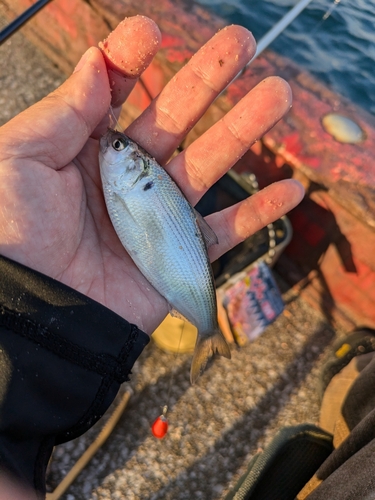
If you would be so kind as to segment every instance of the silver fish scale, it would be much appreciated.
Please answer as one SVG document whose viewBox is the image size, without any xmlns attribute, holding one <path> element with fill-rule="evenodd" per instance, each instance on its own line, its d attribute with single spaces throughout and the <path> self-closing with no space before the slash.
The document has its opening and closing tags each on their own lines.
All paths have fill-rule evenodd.
<svg viewBox="0 0 375 500">
<path fill-rule="evenodd" d="M 108 211 L 118 236 L 139 269 L 156 289 L 163 295 L 171 306 L 198 328 L 199 333 L 210 332 L 217 328 L 217 318 L 216 299 L 211 268 L 207 255 L 203 238 L 194 211 L 165 171 L 152 159 L 149 163 L 149 172 L 126 193 L 121 193 L 121 182 L 117 179 L 117 187 L 106 182 L 103 183 Z M 145 184 L 152 182 L 152 187 L 145 191 Z"/>
</svg>

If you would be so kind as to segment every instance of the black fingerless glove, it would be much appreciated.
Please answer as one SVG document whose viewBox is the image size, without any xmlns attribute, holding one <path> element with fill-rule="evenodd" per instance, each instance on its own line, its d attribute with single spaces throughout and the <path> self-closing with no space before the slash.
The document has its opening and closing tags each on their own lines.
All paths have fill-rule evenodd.
<svg viewBox="0 0 375 500">
<path fill-rule="evenodd" d="M 59 282 L 3 257 L 0 259 L 0 467 L 25 484 L 35 489 L 42 498 L 45 493 L 45 471 L 54 445 L 76 438 L 90 428 L 104 413 L 115 397 L 121 383 L 127 380 L 135 361 L 149 341 L 147 335 L 105 307 Z"/>
</svg>

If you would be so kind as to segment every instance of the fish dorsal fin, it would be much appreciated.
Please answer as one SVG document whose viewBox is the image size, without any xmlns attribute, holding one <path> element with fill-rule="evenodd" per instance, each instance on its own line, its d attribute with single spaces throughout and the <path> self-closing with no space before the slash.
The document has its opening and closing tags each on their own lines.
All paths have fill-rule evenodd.
<svg viewBox="0 0 375 500">
<path fill-rule="evenodd" d="M 197 223 L 204 238 L 207 248 L 215 244 L 218 244 L 218 239 L 216 234 L 215 233 L 202 216 L 202 215 L 194 209 L 194 212 L 196 217 Z"/>
</svg>

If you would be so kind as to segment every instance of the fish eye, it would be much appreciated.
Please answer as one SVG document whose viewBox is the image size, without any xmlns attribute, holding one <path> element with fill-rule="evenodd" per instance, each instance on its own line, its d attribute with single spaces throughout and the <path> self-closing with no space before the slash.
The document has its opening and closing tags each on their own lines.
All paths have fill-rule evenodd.
<svg viewBox="0 0 375 500">
<path fill-rule="evenodd" d="M 112 143 L 113 148 L 117 151 L 120 151 L 124 149 L 126 144 L 124 140 L 120 138 L 116 138 Z"/>
</svg>

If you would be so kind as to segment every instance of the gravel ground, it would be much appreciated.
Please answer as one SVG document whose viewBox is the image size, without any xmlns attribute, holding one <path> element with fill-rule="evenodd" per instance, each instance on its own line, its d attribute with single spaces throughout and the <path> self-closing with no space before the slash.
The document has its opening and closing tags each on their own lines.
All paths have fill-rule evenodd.
<svg viewBox="0 0 375 500">
<path fill-rule="evenodd" d="M 232 361 L 220 359 L 211 364 L 196 386 L 191 387 L 189 381 L 190 355 L 176 355 L 163 352 L 153 342 L 148 346 L 135 366 L 130 384 L 133 393 L 128 406 L 114 432 L 62 498 L 68 500 L 140 499 L 144 500 L 169 499 L 221 499 L 236 482 L 257 450 L 265 447 L 282 426 L 307 422 L 318 423 L 319 401 L 316 389 L 320 367 L 336 334 L 320 315 L 299 298 L 287 291 L 283 294 L 287 304 L 285 312 L 259 339 L 245 347 L 232 349 Z M 48 93 L 64 80 L 64 76 L 47 59 L 25 40 L 22 34 L 17 34 L 0 48 L 0 123 L 4 122 Z M 114 406 L 93 429 L 77 440 L 57 447 L 52 460 L 48 477 L 48 490 L 54 489 L 98 433 Z M 150 426 L 167 400 L 172 375 L 169 405 L 170 430 L 165 440 L 157 440 L 151 435 Z"/>
<path fill-rule="evenodd" d="M 317 390 L 319 372 L 325 353 L 336 334 L 300 297 L 289 302 L 283 315 L 257 340 L 245 347 L 232 349 L 232 360 L 216 359 L 195 386 L 190 386 L 189 371 L 191 356 L 163 352 L 153 343 L 147 347 L 135 367 L 130 385 L 134 392 L 127 408 L 112 435 L 64 496 L 65 500 L 82 499 L 140 499 L 144 500 L 169 499 L 221 499 L 246 469 L 246 465 L 257 450 L 266 446 L 281 427 L 307 422 L 317 424 L 319 416 L 319 400 Z M 84 436 L 57 448 L 51 466 L 49 477 L 49 487 L 54 488 L 72 466 L 98 432 L 101 423 Z M 172 373 L 173 383 L 170 393 L 169 432 L 164 440 L 159 441 L 151 435 L 150 426 L 167 400 Z"/>
</svg>

